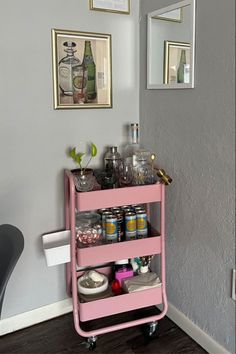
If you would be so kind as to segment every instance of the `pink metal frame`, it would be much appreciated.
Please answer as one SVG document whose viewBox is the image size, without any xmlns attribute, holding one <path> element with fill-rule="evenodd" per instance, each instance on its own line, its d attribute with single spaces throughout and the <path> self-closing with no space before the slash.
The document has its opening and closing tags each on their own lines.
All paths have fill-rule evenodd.
<svg viewBox="0 0 236 354">
<path fill-rule="evenodd" d="M 76 192 L 72 173 L 68 169 L 65 172 L 65 215 L 66 229 L 71 229 L 71 262 L 67 264 L 66 274 L 67 280 L 67 292 L 69 296 L 72 296 L 74 324 L 78 334 L 84 337 L 90 337 L 154 321 L 158 321 L 165 316 L 168 307 L 166 293 L 165 254 L 165 185 L 158 183 L 154 185 L 135 187 L 130 187 L 110 190 L 96 191 L 81 193 Z M 162 284 L 161 288 L 144 291 L 137 293 L 121 295 L 116 297 L 109 298 L 108 301 L 101 300 L 91 303 L 80 304 L 78 299 L 77 276 L 77 265 L 81 265 L 81 260 L 80 253 L 77 254 L 75 227 L 75 210 L 83 211 L 86 210 L 94 210 L 103 207 L 110 207 L 120 205 L 155 202 L 157 201 L 161 202 L 161 215 L 160 236 L 147 239 L 148 241 L 153 239 L 153 243 L 160 239 L 160 246 L 157 253 L 161 253 L 161 276 Z M 153 296 L 157 295 L 156 304 L 163 303 L 163 309 L 160 314 L 106 327 L 91 331 L 83 331 L 80 326 L 80 321 L 87 320 L 91 318 L 96 318 L 103 317 L 108 315 L 105 310 L 105 305 L 117 308 L 115 313 L 129 311 L 134 308 L 145 307 L 153 305 Z M 131 250 L 136 247 L 136 242 L 145 240 L 139 240 L 135 241 L 130 241 L 126 243 L 127 252 L 131 253 L 138 252 L 138 247 L 135 252 Z M 98 246 L 94 248 L 100 248 L 100 254 L 107 254 L 106 246 Z M 113 252 L 117 255 L 114 260 L 122 258 L 124 254 L 119 254 L 119 252 Z M 137 301 L 137 307 L 126 305 L 128 303 L 134 303 Z M 92 248 L 90 248 L 87 257 L 92 264 L 94 259 L 89 257 L 89 253 Z M 121 246 L 115 243 L 114 247 Z M 144 298 L 152 300 L 144 301 Z M 141 247 L 142 252 L 146 251 Z M 142 254 L 135 254 L 137 256 Z"/>
</svg>

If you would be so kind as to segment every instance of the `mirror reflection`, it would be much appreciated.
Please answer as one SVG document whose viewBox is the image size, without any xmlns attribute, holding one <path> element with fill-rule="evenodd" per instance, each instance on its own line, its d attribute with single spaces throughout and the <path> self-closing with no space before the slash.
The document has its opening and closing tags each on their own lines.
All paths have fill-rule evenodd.
<svg viewBox="0 0 236 354">
<path fill-rule="evenodd" d="M 147 80 L 147 88 L 151 89 L 160 88 L 190 88 L 194 87 L 194 61 L 195 7 L 194 0 L 185 0 L 155 11 L 148 14 L 148 25 Z"/>
</svg>

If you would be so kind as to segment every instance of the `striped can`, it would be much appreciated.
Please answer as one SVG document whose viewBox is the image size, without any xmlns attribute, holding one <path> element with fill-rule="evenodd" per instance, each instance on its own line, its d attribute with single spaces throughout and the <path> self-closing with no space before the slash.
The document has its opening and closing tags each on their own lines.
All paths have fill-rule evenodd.
<svg viewBox="0 0 236 354">
<path fill-rule="evenodd" d="M 137 230 L 136 229 L 136 214 L 133 212 L 129 212 L 125 213 L 125 239 L 127 240 L 131 240 L 136 239 Z"/>
<path fill-rule="evenodd" d="M 145 210 L 140 210 L 136 212 L 137 222 L 137 238 L 146 238 L 148 235 L 147 218 L 147 212 L 146 214 Z"/>
<path fill-rule="evenodd" d="M 102 228 L 103 238 L 105 241 L 106 237 L 106 219 L 108 216 L 112 216 L 113 215 L 111 211 L 107 210 L 103 212 L 101 216 L 102 218 Z"/>
<path fill-rule="evenodd" d="M 110 215 L 106 217 L 105 224 L 105 234 L 106 242 L 109 243 L 117 242 L 118 240 L 118 228 L 117 217 L 114 215 Z"/>
<path fill-rule="evenodd" d="M 124 215 L 122 211 L 117 211 L 114 213 L 117 218 L 118 234 L 118 242 L 120 242 L 125 240 L 125 234 L 124 219 Z"/>
</svg>

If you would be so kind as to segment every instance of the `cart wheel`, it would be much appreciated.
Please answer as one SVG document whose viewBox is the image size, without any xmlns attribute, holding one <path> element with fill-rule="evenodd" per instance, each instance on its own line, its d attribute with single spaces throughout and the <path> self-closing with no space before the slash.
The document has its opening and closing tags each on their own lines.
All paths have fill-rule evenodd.
<svg viewBox="0 0 236 354">
<path fill-rule="evenodd" d="M 90 351 L 94 350 L 96 348 L 96 344 L 97 338 L 96 336 L 91 336 L 93 337 L 88 337 L 87 340 L 87 346 Z"/>
<path fill-rule="evenodd" d="M 148 323 L 142 326 L 142 329 L 145 337 L 151 339 L 157 338 L 158 336 L 158 323 L 157 321 L 153 321 L 153 322 Z"/>
</svg>

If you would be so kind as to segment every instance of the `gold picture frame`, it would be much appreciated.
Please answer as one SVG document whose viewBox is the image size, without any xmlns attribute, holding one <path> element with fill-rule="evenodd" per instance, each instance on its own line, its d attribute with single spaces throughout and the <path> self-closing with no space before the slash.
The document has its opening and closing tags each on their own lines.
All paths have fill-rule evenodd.
<svg viewBox="0 0 236 354">
<path fill-rule="evenodd" d="M 98 108 L 112 108 L 112 66 L 111 43 L 111 34 L 95 33 L 56 29 L 52 29 L 52 56 L 53 78 L 54 104 L 54 109 L 75 109 Z"/>
<path fill-rule="evenodd" d="M 184 78 L 184 82 L 181 83 L 187 84 L 191 82 L 191 76 L 190 78 L 191 68 L 191 46 L 189 42 L 184 42 L 170 41 L 166 40 L 164 43 L 164 79 L 163 77 L 164 84 L 179 84 L 177 74 L 181 56 L 181 51 L 185 51 L 185 56 L 186 60 Z"/>
<path fill-rule="evenodd" d="M 89 2 L 90 10 L 101 11 L 105 12 L 109 12 L 121 14 L 130 14 L 130 0 L 89 0 Z"/>
</svg>

